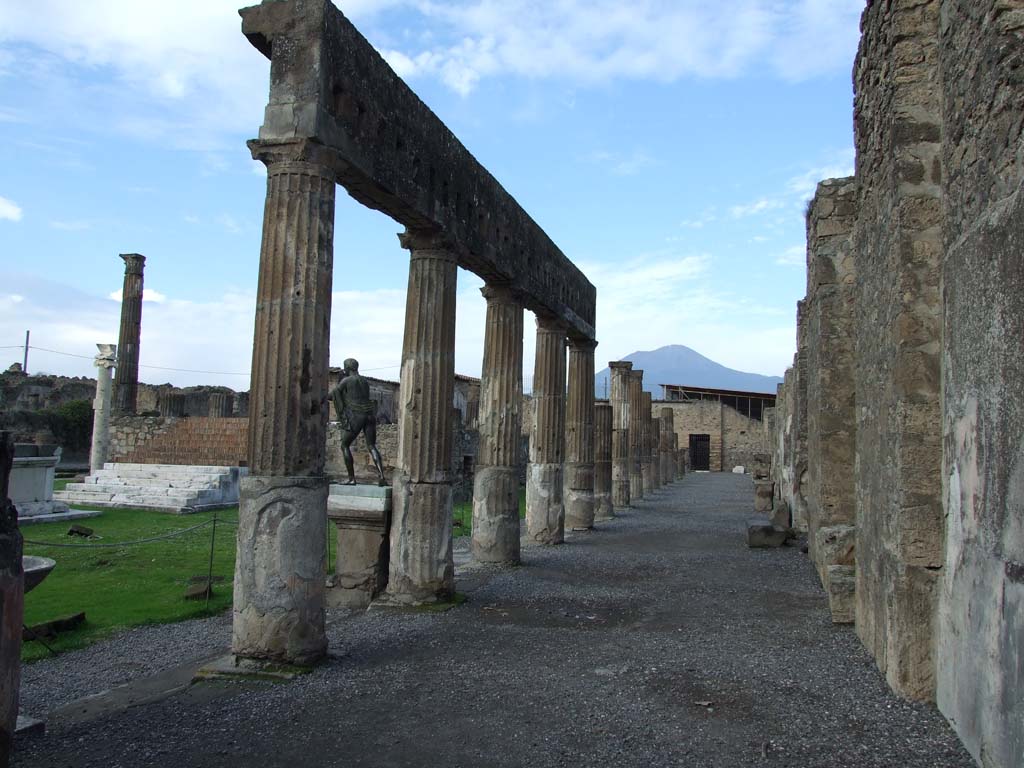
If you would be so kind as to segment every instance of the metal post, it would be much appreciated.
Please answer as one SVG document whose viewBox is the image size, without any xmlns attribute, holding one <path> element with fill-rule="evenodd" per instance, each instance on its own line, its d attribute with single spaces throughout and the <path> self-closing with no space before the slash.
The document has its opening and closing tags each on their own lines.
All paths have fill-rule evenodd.
<svg viewBox="0 0 1024 768">
<path fill-rule="evenodd" d="M 208 569 L 208 577 L 207 581 L 205 607 L 208 609 L 210 599 L 212 592 L 212 574 L 215 543 L 215 538 L 217 522 L 217 510 L 214 510 L 213 519 Z"/>
<path fill-rule="evenodd" d="M 26 330 L 25 342 L 24 346 L 23 367 L 22 366 L 23 373 L 28 374 L 28 365 L 27 367 L 29 347 L 30 331 Z"/>
</svg>

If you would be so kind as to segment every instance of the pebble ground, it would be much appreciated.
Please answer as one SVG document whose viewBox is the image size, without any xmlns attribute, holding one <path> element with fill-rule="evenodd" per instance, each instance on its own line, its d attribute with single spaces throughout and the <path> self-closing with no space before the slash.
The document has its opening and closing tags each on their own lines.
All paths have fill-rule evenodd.
<svg viewBox="0 0 1024 768">
<path fill-rule="evenodd" d="M 525 547 L 522 567 L 502 570 L 469 567 L 461 580 L 469 601 L 445 613 L 333 612 L 328 616 L 331 658 L 307 677 L 288 683 L 201 683 L 168 698 L 83 722 L 51 721 L 46 735 L 20 742 L 13 765 L 42 767 L 237 766 L 631 766 L 857 768 L 968 768 L 975 765 L 934 707 L 902 701 L 890 692 L 851 628 L 831 625 L 825 597 L 808 558 L 797 549 L 747 550 L 743 538 L 754 495 L 749 476 L 696 473 L 667 488 L 592 532 L 575 534 L 561 547 Z M 98 646 L 26 667 L 23 700 L 33 713 L 227 649 L 231 627 L 227 617 L 131 631 Z"/>
</svg>

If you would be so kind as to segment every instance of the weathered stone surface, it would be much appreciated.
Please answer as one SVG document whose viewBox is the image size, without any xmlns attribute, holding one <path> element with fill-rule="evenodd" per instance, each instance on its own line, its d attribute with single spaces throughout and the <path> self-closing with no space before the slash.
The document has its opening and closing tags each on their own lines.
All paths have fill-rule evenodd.
<svg viewBox="0 0 1024 768">
<path fill-rule="evenodd" d="M 97 380 L 95 396 L 93 402 L 94 415 L 90 454 L 90 470 L 94 471 L 100 469 L 109 458 L 110 446 L 109 426 L 111 411 L 112 369 L 116 363 L 116 345 L 97 344 L 99 352 L 93 361 L 97 369 Z"/>
<path fill-rule="evenodd" d="M 643 490 L 642 496 L 651 496 L 656 489 L 654 470 L 652 456 L 652 443 L 654 435 L 652 413 L 652 397 L 650 392 L 640 391 L 640 405 L 642 417 L 641 422 L 640 449 L 641 453 L 640 466 L 641 479 Z"/>
<path fill-rule="evenodd" d="M 180 418 L 185 416 L 185 399 L 184 395 L 178 393 L 166 392 L 161 395 L 158 403 L 160 416 L 164 418 Z"/>
<path fill-rule="evenodd" d="M 751 548 L 777 548 L 783 546 L 789 535 L 789 531 L 766 522 L 762 519 L 753 519 L 748 521 L 747 534 L 747 545 Z"/>
<path fill-rule="evenodd" d="M 614 508 L 612 500 L 613 473 L 612 462 L 613 406 L 606 403 L 598 403 L 595 407 L 595 463 L 594 488 L 595 521 L 608 520 L 614 518 Z"/>
<path fill-rule="evenodd" d="M 209 399 L 208 416 L 212 418 L 227 418 L 233 416 L 234 404 L 234 396 L 228 393 L 215 392 L 210 394 Z"/>
<path fill-rule="evenodd" d="M 325 654 L 327 644 L 324 632 L 325 539 L 326 535 L 328 485 L 322 477 L 274 477 L 245 477 L 241 482 L 234 593 L 232 651 L 238 656 L 300 664 L 313 664 Z"/>
<path fill-rule="evenodd" d="M 557 318 L 581 337 L 594 338 L 596 295 L 594 287 L 496 180 L 477 162 L 453 134 L 393 71 L 379 54 L 329 0 L 287 0 L 242 9 L 243 31 L 253 45 L 271 60 L 271 90 L 259 139 L 266 143 L 305 140 L 323 147 L 324 160 L 330 165 L 338 182 L 359 202 L 386 213 L 410 229 L 445 231 L 460 265 L 494 282 L 506 282 L 522 295 L 527 308 Z"/>
<path fill-rule="evenodd" d="M 612 412 L 612 503 L 614 508 L 622 509 L 630 506 L 631 498 L 632 444 L 630 434 L 632 421 L 631 408 L 631 375 L 632 363 L 627 361 L 610 361 L 609 366 L 611 373 L 610 404 Z"/>
<path fill-rule="evenodd" d="M 788 502 L 782 499 L 776 498 L 774 501 L 770 517 L 771 522 L 776 526 L 788 529 L 792 527 L 792 522 L 791 511 Z"/>
<path fill-rule="evenodd" d="M 9 481 L 14 453 L 14 445 L 9 432 L 2 431 L 0 435 L 0 766 L 8 766 L 17 722 L 20 679 L 20 661 L 24 591 L 24 577 L 22 565 L 22 553 L 23 541 L 18 526 L 16 509 L 9 499 Z"/>
<path fill-rule="evenodd" d="M 534 541 L 545 544 L 560 544 L 564 539 L 563 470 L 565 439 L 566 360 L 565 348 L 566 342 L 564 325 L 555 320 L 538 315 L 537 322 L 536 352 L 532 403 L 534 410 L 530 443 L 530 464 L 527 475 L 526 515 L 528 535 Z M 594 380 L 592 375 L 587 384 Z"/>
<path fill-rule="evenodd" d="M 523 308 L 512 292 L 505 286 L 486 286 L 482 291 L 487 301 L 487 307 L 478 417 L 479 444 L 474 478 L 472 544 L 473 558 L 479 562 L 515 564 L 520 560 L 519 475 L 519 444 L 522 422 Z"/>
<path fill-rule="evenodd" d="M 328 519 L 336 526 L 336 554 L 333 584 L 327 592 L 326 601 L 329 606 L 366 607 L 387 585 L 389 548 L 388 533 L 392 503 L 392 491 L 391 487 L 332 485 L 328 501 Z"/>
<path fill-rule="evenodd" d="M 659 417 L 661 421 L 660 434 L 659 452 L 662 480 L 663 484 L 673 483 L 676 478 L 676 467 L 673 453 L 675 442 L 677 438 L 674 425 L 674 410 L 670 407 L 661 407 Z"/>
<path fill-rule="evenodd" d="M 117 363 L 113 387 L 113 409 L 116 414 L 132 414 L 136 412 L 138 389 L 139 348 L 141 332 L 141 320 L 143 300 L 143 277 L 145 257 L 139 254 L 121 254 L 125 267 L 122 293 L 119 338 L 117 346 Z"/>
<path fill-rule="evenodd" d="M 644 488 L 642 470 L 644 447 L 645 417 L 642 386 L 643 371 L 638 369 L 629 370 L 629 414 L 630 420 L 628 432 L 629 439 L 630 461 L 629 469 L 630 497 L 633 502 L 644 498 Z"/>
<path fill-rule="evenodd" d="M 825 581 L 826 585 L 832 622 L 836 624 L 853 624 L 855 619 L 855 588 L 856 584 L 855 569 L 853 565 L 828 565 Z"/>
<path fill-rule="evenodd" d="M 454 591 L 452 548 L 452 491 L 451 478 L 457 264 L 447 241 L 428 233 L 405 233 L 401 242 L 411 253 L 402 362 L 398 461 L 395 467 L 388 596 L 396 602 L 415 603 L 449 599 Z"/>
<path fill-rule="evenodd" d="M 663 484 L 660 446 L 661 438 L 661 423 L 660 418 L 656 418 L 652 416 L 651 423 L 650 445 L 652 484 L 655 490 L 659 489 Z"/>
<path fill-rule="evenodd" d="M 773 506 L 774 496 L 774 482 L 768 480 L 754 481 L 754 509 L 756 512 L 767 513 L 771 512 Z"/>
<path fill-rule="evenodd" d="M 597 345 L 593 340 L 570 338 L 568 361 L 568 389 L 566 403 L 565 457 L 563 487 L 563 501 L 565 512 L 565 527 L 574 530 L 586 530 L 593 527 L 595 515 L 594 486 L 594 352 Z"/>
</svg>

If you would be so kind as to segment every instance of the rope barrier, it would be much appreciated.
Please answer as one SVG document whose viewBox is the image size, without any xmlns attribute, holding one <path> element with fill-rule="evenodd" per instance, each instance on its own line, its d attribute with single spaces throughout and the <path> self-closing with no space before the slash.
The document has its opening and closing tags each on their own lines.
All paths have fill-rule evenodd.
<svg viewBox="0 0 1024 768">
<path fill-rule="evenodd" d="M 52 542 L 46 542 L 24 539 L 25 544 L 48 547 L 97 549 L 102 548 L 116 548 L 137 545 L 174 538 L 210 525 L 215 521 L 211 519 L 185 529 L 167 534 L 133 541 L 104 544 L 75 544 Z M 223 523 L 231 521 L 219 520 Z"/>
</svg>

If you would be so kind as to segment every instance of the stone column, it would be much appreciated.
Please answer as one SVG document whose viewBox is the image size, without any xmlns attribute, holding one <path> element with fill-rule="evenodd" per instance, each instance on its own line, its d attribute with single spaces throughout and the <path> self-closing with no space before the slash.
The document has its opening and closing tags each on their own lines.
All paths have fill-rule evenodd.
<svg viewBox="0 0 1024 768">
<path fill-rule="evenodd" d="M 545 544 L 560 544 L 564 539 L 563 470 L 565 431 L 566 357 L 566 329 L 558 320 L 537 316 L 536 353 L 532 399 L 534 411 L 530 440 L 530 461 L 527 480 L 527 530 L 531 540 Z"/>
<path fill-rule="evenodd" d="M 234 400 L 233 395 L 226 393 L 212 393 L 209 398 L 208 407 L 208 416 L 216 418 L 227 418 L 232 416 L 234 404 Z"/>
<path fill-rule="evenodd" d="M 594 438 L 595 460 L 594 479 L 595 521 L 609 520 L 614 517 L 612 498 L 612 486 L 613 482 L 612 463 L 613 407 L 609 404 L 602 403 L 595 405 Z"/>
<path fill-rule="evenodd" d="M 675 471 L 677 479 L 682 478 L 686 472 L 686 455 L 684 450 L 680 446 L 680 439 L 677 433 L 673 435 L 673 455 L 675 463 Z"/>
<path fill-rule="evenodd" d="M 568 377 L 568 389 L 566 409 L 565 454 L 565 471 L 563 489 L 566 527 L 573 530 L 586 530 L 592 528 L 595 516 L 594 451 L 594 351 L 598 343 L 593 340 L 571 338 L 569 342 Z"/>
<path fill-rule="evenodd" d="M 103 468 L 109 454 L 109 429 L 112 376 L 111 370 L 116 364 L 116 345 L 106 344 L 96 344 L 99 352 L 93 361 L 97 369 L 97 386 L 93 404 L 94 416 L 90 455 L 90 473 Z"/>
<path fill-rule="evenodd" d="M 487 305 L 478 417 L 479 443 L 474 481 L 472 535 L 471 545 L 474 561 L 516 565 L 520 559 L 519 479 L 519 452 L 522 418 L 522 381 L 524 308 L 507 286 L 489 285 L 482 289 Z"/>
<path fill-rule="evenodd" d="M 672 483 L 676 480 L 675 444 L 677 437 L 674 431 L 674 410 L 670 407 L 663 407 L 660 412 L 661 426 L 661 447 L 663 474 L 663 483 Z"/>
<path fill-rule="evenodd" d="M 22 561 L 23 539 L 18 527 L 17 512 L 8 497 L 10 476 L 14 455 L 14 445 L 11 432 L 0 431 L 0 766 L 6 768 L 12 750 L 17 719 L 20 684 L 20 659 L 24 597 L 24 578 Z"/>
<path fill-rule="evenodd" d="M 611 373 L 610 404 L 612 411 L 612 459 L 612 502 L 613 508 L 621 509 L 630 506 L 631 499 L 630 486 L 631 453 L 630 428 L 631 421 L 630 406 L 630 373 L 633 363 L 626 361 L 610 361 L 609 366 Z"/>
<path fill-rule="evenodd" d="M 145 260 L 143 254 L 120 254 L 125 263 L 122 297 L 119 339 L 117 347 L 118 355 L 113 391 L 114 412 L 118 414 L 134 414 L 136 410 L 138 383 L 139 353 L 143 296 L 143 275 Z"/>
<path fill-rule="evenodd" d="M 158 404 L 158 408 L 161 416 L 166 418 L 171 417 L 184 417 L 185 413 L 186 398 L 184 394 L 180 393 L 165 392 L 159 397 Z"/>
<path fill-rule="evenodd" d="M 660 446 L 661 438 L 661 420 L 652 416 L 650 440 L 651 469 L 653 488 L 656 490 L 663 486 Z"/>
<path fill-rule="evenodd" d="M 642 479 L 643 429 L 644 420 L 643 415 L 642 381 L 643 375 L 643 370 L 631 370 L 629 382 L 630 416 L 629 432 L 630 450 L 630 464 L 629 471 L 631 500 L 635 501 L 644 498 L 644 487 Z"/>
<path fill-rule="evenodd" d="M 311 665 L 325 654 L 327 645 L 324 629 L 325 552 L 328 486 L 324 473 L 327 410 L 321 404 L 327 393 L 333 257 L 333 233 L 336 178 L 326 165 L 315 161 L 315 147 L 304 143 L 276 144 L 252 141 L 253 156 L 266 164 L 268 171 L 255 320 L 248 441 L 250 475 L 240 481 L 232 650 L 237 656 Z"/>
<path fill-rule="evenodd" d="M 411 251 L 399 396 L 399 443 L 393 483 L 393 514 L 391 528 L 388 597 L 395 602 L 414 604 L 449 600 L 454 592 L 454 568 L 452 546 L 452 472 L 454 371 L 457 261 L 451 245 L 439 234 L 421 231 L 407 231 L 399 237 L 403 247 Z"/>
<path fill-rule="evenodd" d="M 651 495 L 655 489 L 651 456 L 652 427 L 651 408 L 651 394 L 643 391 L 641 395 L 643 421 L 642 422 L 642 452 L 641 473 L 645 496 Z"/>
</svg>

